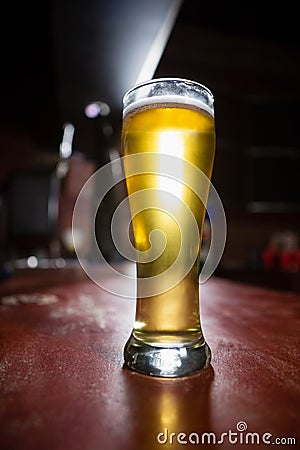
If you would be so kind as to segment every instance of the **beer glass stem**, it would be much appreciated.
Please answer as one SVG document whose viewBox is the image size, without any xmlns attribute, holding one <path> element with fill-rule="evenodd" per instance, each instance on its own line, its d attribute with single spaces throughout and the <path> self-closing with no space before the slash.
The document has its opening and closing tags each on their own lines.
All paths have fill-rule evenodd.
<svg viewBox="0 0 300 450">
<path fill-rule="evenodd" d="M 198 277 L 191 273 L 175 287 L 168 292 L 151 298 L 137 298 L 135 325 L 124 349 L 124 355 L 125 365 L 131 369 L 144 374 L 161 377 L 177 377 L 186 376 L 201 371 L 209 365 L 211 357 L 210 350 L 203 336 L 200 323 L 199 308 L 199 288 Z M 181 314 L 181 323 L 178 319 L 180 304 L 186 310 L 190 304 L 191 308 L 185 317 L 184 310 Z M 195 325 L 189 328 L 185 328 L 185 320 L 191 325 L 191 315 Z M 158 314 L 161 320 L 157 323 Z M 169 309 L 171 304 L 175 306 Z"/>
<path fill-rule="evenodd" d="M 124 351 L 125 366 L 140 373 L 159 377 L 171 378 L 187 376 L 198 372 L 208 367 L 210 362 L 211 356 L 210 350 L 203 337 L 195 343 L 191 345 L 172 347 L 168 346 L 164 347 L 160 347 L 146 344 L 135 337 L 133 332 L 126 344 Z"/>
</svg>

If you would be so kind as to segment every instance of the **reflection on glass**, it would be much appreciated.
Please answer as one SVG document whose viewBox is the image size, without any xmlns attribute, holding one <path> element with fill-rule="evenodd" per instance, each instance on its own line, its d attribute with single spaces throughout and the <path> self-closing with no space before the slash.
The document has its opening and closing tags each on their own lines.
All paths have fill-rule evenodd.
<svg viewBox="0 0 300 450">
<path fill-rule="evenodd" d="M 126 393 L 125 398 L 126 404 L 130 405 L 127 421 L 134 424 L 132 450 L 155 450 L 164 448 L 171 449 L 194 448 L 198 441 L 201 446 L 202 433 L 206 433 L 211 430 L 210 415 L 210 390 L 213 379 L 213 369 L 210 367 L 199 375 L 188 378 L 161 380 L 157 378 L 149 379 L 144 377 L 137 379 L 128 373 L 125 382 Z M 211 444 L 209 448 L 214 448 Z"/>
</svg>

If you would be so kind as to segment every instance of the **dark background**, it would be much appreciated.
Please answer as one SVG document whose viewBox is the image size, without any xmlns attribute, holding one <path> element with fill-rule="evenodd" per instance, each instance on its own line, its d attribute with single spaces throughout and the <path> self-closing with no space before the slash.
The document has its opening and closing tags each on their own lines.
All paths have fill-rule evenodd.
<svg viewBox="0 0 300 450">
<path fill-rule="evenodd" d="M 239 8 L 227 4 L 186 0 L 180 6 L 176 21 L 153 76 L 177 76 L 196 80 L 208 86 L 214 92 L 217 136 L 217 151 L 213 179 L 225 206 L 228 223 L 228 241 L 221 268 L 237 272 L 261 264 L 261 255 L 273 233 L 291 231 L 299 240 L 300 191 L 298 187 L 300 152 L 299 114 L 300 96 L 300 82 L 299 36 L 296 3 L 287 2 L 279 7 L 250 3 Z M 40 4 L 12 3 L 2 8 L 1 107 L 0 129 L 1 161 L 0 181 L 3 192 L 14 171 L 30 167 L 34 164 L 50 164 L 57 158 L 64 122 L 75 124 L 74 152 L 82 155 L 97 167 L 107 161 L 107 150 L 113 146 L 119 151 L 122 96 L 134 83 L 151 41 L 159 31 L 172 4 L 172 0 L 150 1 L 69 1 L 47 0 Z M 92 100 L 108 102 L 112 112 L 106 120 L 113 131 L 108 137 L 103 134 L 104 119 L 90 120 L 84 116 L 84 107 Z"/>
<path fill-rule="evenodd" d="M 159 2 L 141 1 L 93 1 L 46 0 L 42 4 L 19 2 L 6 5 L 2 13 L 3 27 L 1 68 L 2 84 L 1 126 L 26 132 L 41 149 L 57 147 L 61 137 L 61 126 L 66 121 L 79 120 L 86 102 L 97 98 L 112 104 L 116 125 L 120 117 L 121 97 L 127 87 L 128 71 L 124 62 L 139 64 L 139 58 L 145 57 L 148 48 L 145 43 L 143 50 L 137 49 L 139 43 L 128 40 L 127 48 L 124 36 L 131 35 L 144 37 L 159 29 L 163 15 L 173 2 L 168 0 Z M 297 128 L 299 97 L 299 41 L 296 8 L 287 3 L 282 7 L 264 7 L 252 4 L 239 9 L 224 3 L 218 5 L 192 0 L 187 0 L 182 3 L 174 28 L 155 74 L 157 76 L 180 76 L 197 80 L 207 84 L 213 90 L 216 100 L 216 115 L 220 140 L 226 139 L 234 141 L 247 138 L 251 144 L 275 145 L 294 145 L 299 143 Z M 245 124 L 242 129 L 236 125 L 236 119 L 245 113 L 240 109 L 246 104 L 252 106 L 251 129 L 246 129 L 248 120 L 244 119 Z M 121 95 L 114 97 L 112 91 L 118 91 Z M 123 90 L 119 88 L 123 74 Z M 116 48 L 120 48 L 123 55 L 117 54 Z M 149 26 L 138 27 L 139 22 Z M 79 151 L 90 151 L 84 147 Z M 252 136 L 245 136 L 247 131 Z M 278 133 L 279 126 L 283 132 Z M 113 36 L 117 43 L 112 42 Z"/>
</svg>

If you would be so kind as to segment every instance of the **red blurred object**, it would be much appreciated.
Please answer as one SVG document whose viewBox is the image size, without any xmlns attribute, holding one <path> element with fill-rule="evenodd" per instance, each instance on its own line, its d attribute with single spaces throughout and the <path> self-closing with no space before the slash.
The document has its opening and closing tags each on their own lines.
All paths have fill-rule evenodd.
<svg viewBox="0 0 300 450">
<path fill-rule="evenodd" d="M 297 271 L 299 271 L 300 269 L 300 249 L 298 249 L 295 253 L 294 257 L 295 261 L 295 266 Z"/>
<path fill-rule="evenodd" d="M 266 248 L 262 255 L 263 265 L 265 269 L 273 269 L 277 268 L 278 260 L 279 253 L 277 247 L 270 246 Z"/>
<path fill-rule="evenodd" d="M 295 252 L 286 250 L 287 251 L 283 251 L 280 253 L 279 262 L 279 268 L 284 271 L 289 271 L 296 270 L 295 261 Z"/>
</svg>

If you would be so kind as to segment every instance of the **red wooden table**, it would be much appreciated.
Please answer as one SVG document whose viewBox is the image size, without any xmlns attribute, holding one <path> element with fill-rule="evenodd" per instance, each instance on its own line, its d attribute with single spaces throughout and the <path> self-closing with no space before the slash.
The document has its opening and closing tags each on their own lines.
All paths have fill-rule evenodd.
<svg viewBox="0 0 300 450">
<path fill-rule="evenodd" d="M 213 355 L 211 368 L 197 375 L 176 380 L 146 377 L 123 369 L 122 351 L 134 322 L 134 300 L 119 297 L 104 291 L 83 274 L 80 269 L 22 270 L 0 285 L 0 450 L 141 450 L 200 448 L 265 448 L 272 443 L 278 448 L 300 449 L 300 363 L 299 359 L 300 299 L 297 295 L 255 288 L 216 278 L 212 278 L 201 287 L 201 310 L 203 330 Z M 105 270 L 99 267 L 99 278 L 106 276 Z"/>
</svg>

